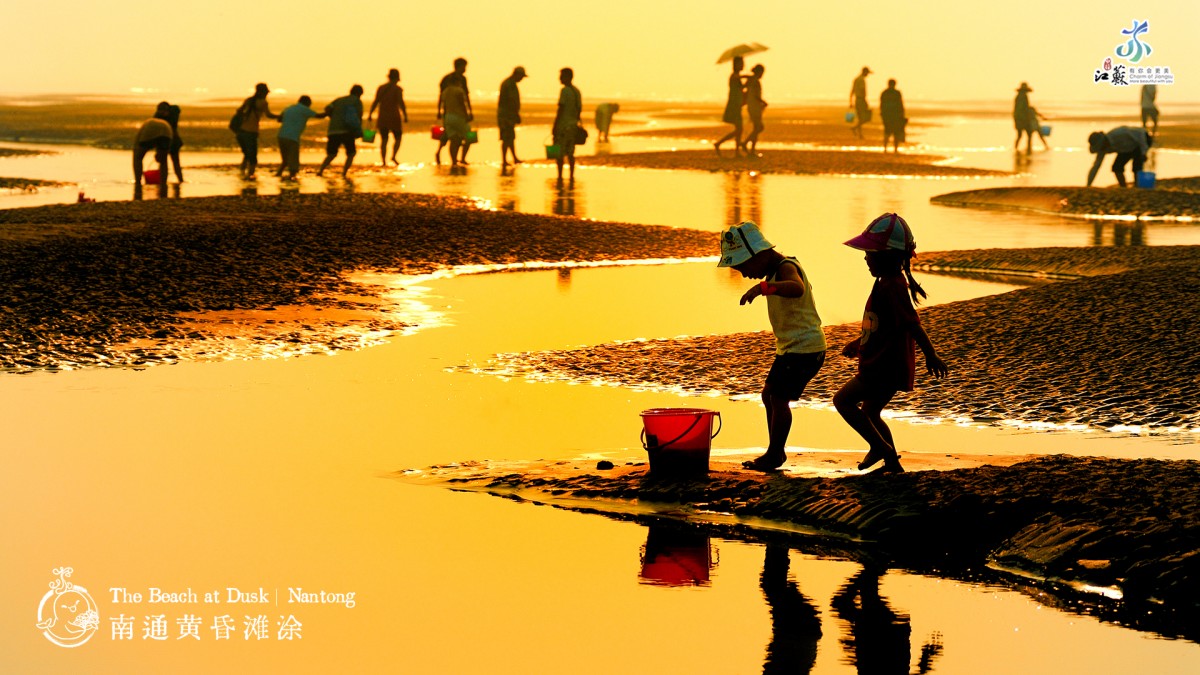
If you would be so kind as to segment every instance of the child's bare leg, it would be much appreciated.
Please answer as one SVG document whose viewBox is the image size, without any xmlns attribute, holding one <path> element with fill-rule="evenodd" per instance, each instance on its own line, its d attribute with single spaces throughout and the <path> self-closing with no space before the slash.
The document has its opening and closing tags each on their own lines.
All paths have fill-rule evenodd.
<svg viewBox="0 0 1200 675">
<path fill-rule="evenodd" d="M 890 429 L 881 417 L 881 413 L 896 392 L 891 390 L 869 398 L 863 401 L 861 409 L 879 435 L 891 449 L 890 455 L 882 457 L 872 457 L 869 452 L 859 467 L 860 471 L 868 468 L 882 458 L 885 462 L 885 468 L 896 470 L 899 462 L 898 453 Z"/>
<path fill-rule="evenodd" d="M 882 426 L 882 420 L 877 416 L 895 392 L 879 392 L 857 378 L 853 378 L 836 393 L 833 400 L 835 407 L 844 419 L 869 445 L 868 455 L 859 466 L 860 470 L 868 467 L 879 461 L 893 458 L 897 455 L 891 441 L 890 431 L 884 424 L 882 433 L 866 410 L 876 407 L 874 415 Z M 874 405 L 869 407 L 866 401 L 871 401 Z"/>
<path fill-rule="evenodd" d="M 766 452 L 761 456 L 751 461 L 742 463 L 744 467 L 759 470 L 774 470 L 786 463 L 786 444 L 792 423 L 792 414 L 788 399 L 771 394 L 770 385 L 765 385 L 762 394 L 762 399 L 766 412 L 769 437 L 769 444 Z"/>
</svg>

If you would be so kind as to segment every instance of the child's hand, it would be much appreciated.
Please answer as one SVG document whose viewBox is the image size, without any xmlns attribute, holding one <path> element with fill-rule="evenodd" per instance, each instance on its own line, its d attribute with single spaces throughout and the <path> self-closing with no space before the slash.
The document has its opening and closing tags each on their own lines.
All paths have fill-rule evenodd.
<svg viewBox="0 0 1200 675">
<path fill-rule="evenodd" d="M 948 368 L 944 362 L 936 355 L 926 355 L 926 363 L 928 372 L 938 378 L 945 377 L 948 373 Z"/>
<path fill-rule="evenodd" d="M 743 305 L 751 303 L 756 298 L 762 295 L 760 286 L 756 284 L 747 290 L 740 299 L 739 304 Z"/>
<path fill-rule="evenodd" d="M 856 358 L 859 353 L 860 340 L 855 340 L 850 342 L 845 345 L 842 351 L 843 356 L 850 358 Z"/>
</svg>

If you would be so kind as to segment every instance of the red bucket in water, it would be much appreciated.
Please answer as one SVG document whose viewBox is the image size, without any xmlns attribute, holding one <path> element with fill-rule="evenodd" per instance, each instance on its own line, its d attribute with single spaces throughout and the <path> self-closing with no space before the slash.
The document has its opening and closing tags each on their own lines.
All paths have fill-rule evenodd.
<svg viewBox="0 0 1200 675">
<path fill-rule="evenodd" d="M 711 441 L 720 432 L 720 412 L 694 408 L 656 408 L 642 411 L 641 415 L 643 423 L 642 442 L 649 455 L 650 473 L 661 474 L 707 473 Z M 713 431 L 713 418 L 718 422 L 717 431 Z"/>
<path fill-rule="evenodd" d="M 157 184 L 160 180 L 160 171 L 157 169 L 150 169 L 143 172 L 143 177 L 145 184 Z"/>
</svg>

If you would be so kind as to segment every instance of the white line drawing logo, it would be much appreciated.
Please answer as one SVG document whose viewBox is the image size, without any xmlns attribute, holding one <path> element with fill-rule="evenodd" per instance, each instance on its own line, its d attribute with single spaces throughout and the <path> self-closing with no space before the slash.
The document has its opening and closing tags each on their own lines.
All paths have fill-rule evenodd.
<svg viewBox="0 0 1200 675">
<path fill-rule="evenodd" d="M 38 619 L 37 628 L 42 629 L 44 636 L 53 643 L 61 647 L 74 648 L 86 643 L 99 629 L 100 619 L 96 604 L 86 589 L 67 580 L 73 573 L 73 567 L 58 567 L 51 572 L 59 578 L 49 583 L 50 590 L 43 597 L 38 608 Z"/>
</svg>

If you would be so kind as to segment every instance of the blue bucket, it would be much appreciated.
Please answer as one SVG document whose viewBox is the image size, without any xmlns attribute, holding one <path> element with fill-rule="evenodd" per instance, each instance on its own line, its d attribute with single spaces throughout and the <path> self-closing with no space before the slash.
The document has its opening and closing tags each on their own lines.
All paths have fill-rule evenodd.
<svg viewBox="0 0 1200 675">
<path fill-rule="evenodd" d="M 855 112 L 846 112 L 844 118 L 847 123 L 853 123 L 855 119 Z"/>
<path fill-rule="evenodd" d="M 1048 125 L 1044 125 L 1040 127 L 1040 132 L 1042 136 L 1051 136 L 1052 127 Z"/>
<path fill-rule="evenodd" d="M 1141 171 L 1136 174 L 1136 186 L 1139 188 L 1148 189 L 1152 189 L 1155 187 L 1156 175 L 1154 172 Z"/>
</svg>

